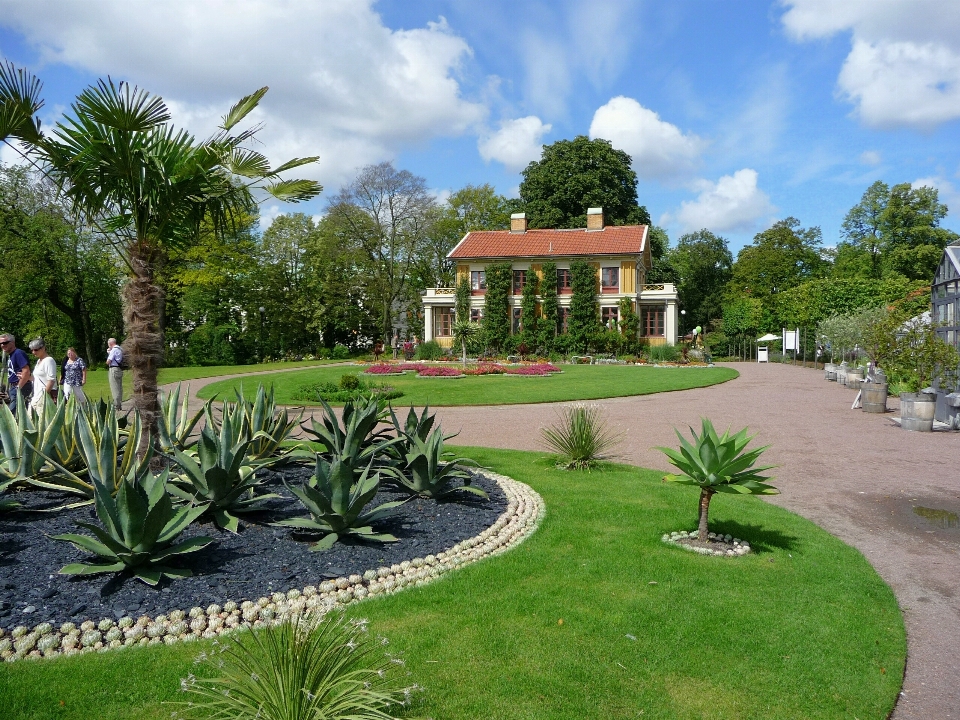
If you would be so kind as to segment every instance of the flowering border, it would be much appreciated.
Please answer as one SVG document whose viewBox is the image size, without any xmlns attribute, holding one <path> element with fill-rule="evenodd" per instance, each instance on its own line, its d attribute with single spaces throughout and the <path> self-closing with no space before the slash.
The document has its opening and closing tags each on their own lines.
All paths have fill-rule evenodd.
<svg viewBox="0 0 960 720">
<path fill-rule="evenodd" d="M 213 604 L 205 608 L 195 607 L 188 611 L 178 610 L 152 618 L 148 617 L 88 620 L 78 626 L 69 621 L 58 628 L 47 622 L 38 624 L 32 630 L 21 625 L 10 632 L 0 629 L 0 658 L 8 662 L 24 659 L 52 658 L 131 647 L 194 641 L 200 638 L 213 638 L 243 629 L 266 627 L 307 609 L 328 612 L 371 597 L 393 594 L 407 587 L 421 587 L 458 568 L 505 552 L 520 544 L 536 530 L 545 514 L 545 505 L 540 495 L 526 484 L 489 471 L 484 476 L 498 483 L 508 501 L 508 507 L 491 526 L 475 537 L 465 540 L 440 553 L 374 569 L 299 589 L 240 603 L 229 601 L 222 606 Z"/>
</svg>

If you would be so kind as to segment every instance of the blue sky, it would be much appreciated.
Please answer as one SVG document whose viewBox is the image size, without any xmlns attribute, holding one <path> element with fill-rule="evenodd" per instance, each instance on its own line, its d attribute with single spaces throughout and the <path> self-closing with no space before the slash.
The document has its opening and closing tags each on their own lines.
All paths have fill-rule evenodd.
<svg viewBox="0 0 960 720">
<path fill-rule="evenodd" d="M 264 122 L 263 148 L 276 163 L 296 155 L 320 155 L 309 173 L 325 185 L 325 194 L 302 210 L 320 215 L 328 199 L 364 165 L 385 160 L 423 176 L 440 197 L 467 184 L 491 183 L 503 194 L 515 195 L 523 166 L 539 156 L 540 145 L 582 134 L 606 138 L 633 156 L 641 201 L 672 238 L 704 226 L 728 238 L 735 251 L 775 220 L 789 216 L 823 229 L 825 245 L 835 244 L 844 215 L 873 180 L 934 185 L 952 210 L 944 225 L 960 232 L 960 3 L 937 0 L 737 0 L 642 1 L 364 0 L 179 0 L 131 3 L 124 0 L 0 0 L 0 55 L 32 70 L 45 82 L 44 125 L 50 125 L 84 86 L 107 74 L 144 86 L 170 102 L 176 120 L 203 137 L 234 100 L 262 85 L 272 86 L 256 118 Z M 266 203 L 265 218 L 291 208 Z M 14 160 L 12 150 L 2 149 L 0 160 Z"/>
</svg>

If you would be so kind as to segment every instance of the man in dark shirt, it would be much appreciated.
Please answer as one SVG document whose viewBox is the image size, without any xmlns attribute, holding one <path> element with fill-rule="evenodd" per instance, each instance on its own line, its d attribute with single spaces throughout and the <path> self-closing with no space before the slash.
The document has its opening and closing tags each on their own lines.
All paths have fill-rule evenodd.
<svg viewBox="0 0 960 720">
<path fill-rule="evenodd" d="M 24 351 L 16 347 L 14 335 L 5 333 L 0 336 L 0 348 L 8 357 L 7 369 L 9 385 L 8 390 L 9 394 L 8 405 L 12 412 L 16 411 L 18 393 L 22 394 L 25 402 L 29 402 L 32 395 L 32 379 L 29 364 L 29 359 Z"/>
</svg>

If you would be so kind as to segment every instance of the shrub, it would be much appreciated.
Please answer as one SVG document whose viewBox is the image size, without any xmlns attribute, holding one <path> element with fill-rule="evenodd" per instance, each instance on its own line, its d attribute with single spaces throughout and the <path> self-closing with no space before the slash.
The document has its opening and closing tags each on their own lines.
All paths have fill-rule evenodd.
<svg viewBox="0 0 960 720">
<path fill-rule="evenodd" d="M 676 345 L 656 345 L 648 347 L 647 354 L 650 362 L 676 362 L 680 355 L 680 351 Z"/>
<path fill-rule="evenodd" d="M 438 360 L 444 355 L 444 351 L 436 341 L 432 340 L 420 344 L 417 348 L 416 353 L 416 359 L 423 360 Z"/>
<path fill-rule="evenodd" d="M 601 461 L 614 457 L 609 451 L 621 441 L 623 435 L 611 432 L 605 425 L 599 406 L 574 405 L 560 411 L 558 424 L 551 427 L 542 429 L 542 439 L 546 447 L 558 456 L 558 464 L 568 469 L 590 469 Z"/>
<path fill-rule="evenodd" d="M 413 688 L 403 688 L 397 678 L 403 671 L 402 665 L 384 652 L 387 643 L 369 639 L 365 622 L 348 620 L 342 615 L 298 614 L 280 624 L 236 636 L 215 651 L 203 657 L 212 677 L 189 677 L 181 682 L 182 689 L 189 694 L 190 702 L 181 704 L 188 717 L 239 720 L 287 720 L 293 718 L 354 718 L 358 720 L 391 720 L 390 708 L 404 704 Z"/>
<path fill-rule="evenodd" d="M 355 374 L 345 374 L 340 377 L 338 384 L 341 389 L 346 390 L 358 390 L 361 386 L 361 381 Z"/>
<path fill-rule="evenodd" d="M 349 351 L 347 347 L 341 344 L 336 344 L 331 352 L 331 358 L 337 360 L 341 360 L 349 358 Z"/>
<path fill-rule="evenodd" d="M 311 402 L 327 402 L 344 403 L 356 401 L 368 397 L 374 397 L 381 401 L 386 401 L 398 398 L 403 396 L 403 392 L 389 385 L 361 382 L 360 387 L 353 390 L 345 390 L 335 383 L 329 382 L 323 382 L 300 386 L 294 396 L 295 400 Z"/>
</svg>

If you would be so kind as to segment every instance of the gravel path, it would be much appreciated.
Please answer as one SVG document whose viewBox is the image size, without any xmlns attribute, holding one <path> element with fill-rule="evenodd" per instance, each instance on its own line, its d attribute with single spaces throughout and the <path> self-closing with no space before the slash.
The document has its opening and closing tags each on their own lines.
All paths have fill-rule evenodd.
<svg viewBox="0 0 960 720">
<path fill-rule="evenodd" d="M 893 589 L 904 614 L 908 636 L 908 660 L 902 695 L 892 718 L 899 720 L 960 719 L 960 585 L 960 432 L 909 433 L 894 425 L 890 417 L 849 410 L 856 392 L 823 380 L 823 372 L 791 366 L 742 363 L 733 365 L 742 374 L 738 380 L 702 389 L 599 401 L 610 423 L 627 433 L 620 450 L 623 461 L 646 467 L 669 470 L 664 456 L 652 447 L 676 444 L 673 428 L 699 427 L 699 417 L 708 416 L 718 428 L 750 426 L 760 443 L 772 446 L 763 459 L 777 465 L 776 484 L 782 493 L 769 500 L 802 515 L 861 551 Z M 447 432 L 460 430 L 456 443 L 525 450 L 539 450 L 539 427 L 554 423 L 557 405 L 531 405 L 441 408 L 437 411 Z M 223 377 L 191 381 L 192 392 Z M 898 399 L 892 398 L 887 406 L 898 411 Z"/>
</svg>

